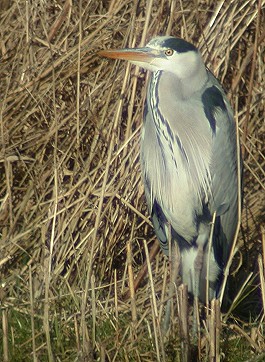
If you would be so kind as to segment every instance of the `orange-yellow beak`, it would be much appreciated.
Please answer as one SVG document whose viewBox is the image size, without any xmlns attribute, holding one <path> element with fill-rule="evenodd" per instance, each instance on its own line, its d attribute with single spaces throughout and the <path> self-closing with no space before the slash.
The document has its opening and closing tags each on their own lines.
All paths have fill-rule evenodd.
<svg viewBox="0 0 265 362">
<path fill-rule="evenodd" d="M 126 60 L 136 64 L 139 62 L 140 63 L 148 63 L 152 62 L 152 61 L 156 55 L 152 51 L 152 49 L 148 48 L 130 48 L 126 49 L 117 49 L 103 50 L 98 52 L 99 55 L 102 56 L 109 58 Z"/>
</svg>

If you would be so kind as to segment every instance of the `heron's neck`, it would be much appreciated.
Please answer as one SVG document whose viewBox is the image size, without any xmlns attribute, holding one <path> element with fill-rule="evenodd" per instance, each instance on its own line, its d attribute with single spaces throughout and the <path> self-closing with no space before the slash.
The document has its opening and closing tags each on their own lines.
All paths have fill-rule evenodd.
<svg viewBox="0 0 265 362">
<path fill-rule="evenodd" d="M 181 79 L 173 74 L 166 72 L 155 72 L 159 74 L 159 85 L 165 89 L 165 92 L 173 92 L 175 97 L 182 99 L 187 99 L 195 93 L 202 89 L 206 83 L 208 79 L 207 71 L 204 65 L 199 67 L 198 71 L 187 77 Z M 154 73 L 152 78 L 158 78 Z"/>
<path fill-rule="evenodd" d="M 188 78 L 185 78 L 185 79 L 181 81 L 182 91 L 184 98 L 189 96 L 194 93 L 202 89 L 205 85 L 208 79 L 208 75 L 205 66 L 203 65 L 196 74 L 194 74 Z"/>
</svg>

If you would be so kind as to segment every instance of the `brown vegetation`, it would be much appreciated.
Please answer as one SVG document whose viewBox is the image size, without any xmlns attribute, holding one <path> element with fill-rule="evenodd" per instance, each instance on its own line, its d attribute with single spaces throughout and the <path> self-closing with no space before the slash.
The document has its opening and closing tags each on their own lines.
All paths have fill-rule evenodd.
<svg viewBox="0 0 265 362">
<path fill-rule="evenodd" d="M 244 159 L 244 200 L 241 231 L 237 245 L 240 250 L 234 266 L 236 285 L 241 285 L 249 277 L 249 283 L 239 297 L 246 296 L 247 304 L 262 305 L 261 294 L 254 301 L 248 291 L 260 287 L 260 279 L 264 278 L 265 238 L 263 229 L 265 197 L 264 188 L 265 175 L 264 140 L 265 31 L 264 0 L 216 1 L 157 0 L 143 1 L 116 0 L 80 1 L 19 0 L 4 2 L 0 12 L 0 91 L 0 268 L 1 282 L 0 289 L 3 344 L 1 359 L 8 361 L 31 360 L 68 361 L 81 360 L 120 361 L 179 361 L 178 323 L 173 324 L 168 341 L 164 344 L 158 328 L 163 312 L 168 273 L 167 261 L 161 252 L 155 259 L 135 296 L 125 301 L 122 296 L 128 289 L 129 275 L 137 275 L 146 258 L 146 249 L 154 245 L 155 237 L 148 217 L 139 168 L 139 139 L 145 90 L 145 72 L 124 63 L 100 59 L 96 53 L 103 48 L 143 45 L 155 35 L 169 34 L 182 37 L 198 45 L 208 66 L 222 82 L 229 95 L 238 125 Z M 231 311 L 223 317 L 223 332 L 220 337 L 221 350 L 226 359 L 235 353 L 230 344 L 234 341 L 243 360 L 264 350 L 264 314 L 262 310 L 255 320 L 241 323 Z M 208 360 L 207 342 L 200 346 L 201 360 Z"/>
</svg>

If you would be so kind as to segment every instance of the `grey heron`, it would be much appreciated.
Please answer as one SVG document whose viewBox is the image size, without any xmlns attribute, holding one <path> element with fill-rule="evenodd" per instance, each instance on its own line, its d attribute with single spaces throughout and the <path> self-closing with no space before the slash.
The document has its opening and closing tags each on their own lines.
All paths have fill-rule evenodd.
<svg viewBox="0 0 265 362">
<path fill-rule="evenodd" d="M 238 173 L 236 128 L 231 107 L 220 83 L 207 68 L 198 49 L 192 44 L 180 38 L 162 36 L 152 39 L 144 48 L 134 48 L 103 50 L 98 53 L 104 57 L 126 60 L 151 72 L 147 92 L 144 111 L 144 120 L 141 141 L 141 168 L 147 202 L 155 232 L 160 242 L 161 247 L 166 255 L 172 247 L 172 253 L 178 246 L 181 279 L 188 287 L 188 291 L 204 302 L 217 298 L 224 268 L 227 263 L 238 222 L 238 198 L 240 198 L 238 184 L 239 177 Z M 212 222 L 215 214 L 211 244 L 209 244 Z"/>
</svg>

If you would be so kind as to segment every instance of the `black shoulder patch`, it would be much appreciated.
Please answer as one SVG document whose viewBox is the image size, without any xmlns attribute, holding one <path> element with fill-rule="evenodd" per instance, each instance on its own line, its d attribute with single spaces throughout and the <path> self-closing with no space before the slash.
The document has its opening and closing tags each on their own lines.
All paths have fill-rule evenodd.
<svg viewBox="0 0 265 362">
<path fill-rule="evenodd" d="M 179 38 L 175 38 L 171 37 L 171 38 L 166 39 L 163 44 L 163 47 L 172 49 L 179 53 L 184 53 L 190 51 L 195 51 L 197 52 L 198 50 L 194 45 L 184 40 Z"/>
<path fill-rule="evenodd" d="M 211 128 L 214 134 L 216 131 L 216 122 L 214 113 L 215 113 L 216 108 L 220 108 L 222 111 L 226 112 L 227 110 L 224 102 L 222 93 L 220 91 L 216 86 L 212 86 L 212 87 L 206 89 L 202 95 L 202 100 L 205 114 L 210 124 Z"/>
</svg>

